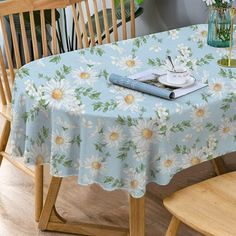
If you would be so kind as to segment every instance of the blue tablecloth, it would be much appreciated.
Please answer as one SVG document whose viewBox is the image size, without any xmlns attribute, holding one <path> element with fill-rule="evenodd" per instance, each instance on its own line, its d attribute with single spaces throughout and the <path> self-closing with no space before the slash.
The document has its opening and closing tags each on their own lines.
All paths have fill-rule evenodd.
<svg viewBox="0 0 236 236">
<path fill-rule="evenodd" d="M 41 59 L 30 63 L 21 68 L 16 75 L 13 98 L 13 118 L 11 134 L 11 143 L 12 151 L 15 156 L 24 156 L 26 163 L 33 164 L 49 163 L 52 175 L 61 177 L 70 176 L 78 176 L 78 183 L 84 185 L 99 183 L 105 190 L 125 189 L 134 197 L 140 197 L 144 195 L 146 186 L 150 181 L 161 185 L 168 184 L 173 175 L 185 168 L 236 150 L 236 70 L 220 68 L 216 61 L 227 53 L 227 49 L 216 49 L 206 45 L 207 25 L 197 25 L 189 27 L 178 29 L 105 45 L 81 50 Z M 169 101 L 112 85 L 108 79 L 110 74 L 114 73 L 127 76 L 151 68 L 159 69 L 164 65 L 167 55 L 191 69 L 197 78 L 210 86 L 173 101 Z"/>
</svg>

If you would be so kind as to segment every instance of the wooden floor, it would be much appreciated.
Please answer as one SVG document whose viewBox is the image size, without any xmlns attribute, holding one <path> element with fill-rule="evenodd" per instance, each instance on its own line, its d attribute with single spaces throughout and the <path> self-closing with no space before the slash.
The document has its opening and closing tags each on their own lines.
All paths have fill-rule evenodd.
<svg viewBox="0 0 236 236">
<path fill-rule="evenodd" d="M 93 185 L 89 187 L 78 186 L 75 178 L 71 177 L 64 180 L 61 191 L 59 195 L 58 206 L 58 211 L 66 218 L 73 221 L 79 220 L 86 222 L 109 224 L 109 225 L 128 226 L 128 197 L 126 193 L 122 191 L 107 192 L 102 190 L 99 186 Z M 34 221 L 34 208 L 33 183 L 31 179 L 12 166 L 11 164 L 4 160 L 0 169 L 0 236 L 48 236 L 52 235 L 57 236 L 66 234 L 43 232 L 38 232 L 37 225 Z M 164 236 L 170 220 L 170 215 L 163 206 L 161 198 L 166 196 L 177 190 L 207 178 L 213 176 L 212 166 L 207 162 L 192 168 L 188 169 L 176 175 L 168 186 L 158 186 L 155 184 L 149 184 L 146 205 L 146 226 L 147 236 Z M 182 225 L 178 236 L 197 236 L 201 235 Z M 231 170 L 236 170 L 236 155 L 232 154 L 225 158 Z M 45 175 L 46 183 L 44 192 L 46 193 L 49 178 L 48 171 L 46 168 Z"/>
</svg>

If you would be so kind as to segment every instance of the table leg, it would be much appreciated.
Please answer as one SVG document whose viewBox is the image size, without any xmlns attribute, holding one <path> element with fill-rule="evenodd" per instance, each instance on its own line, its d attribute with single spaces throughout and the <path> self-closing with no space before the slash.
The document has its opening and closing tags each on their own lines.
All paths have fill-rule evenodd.
<svg viewBox="0 0 236 236">
<path fill-rule="evenodd" d="M 37 165 L 35 168 L 35 221 L 38 222 L 43 208 L 43 179 L 44 169 L 43 165 Z"/>
<path fill-rule="evenodd" d="M 38 226 L 40 230 L 44 230 L 60 232 L 76 234 L 82 235 L 105 236 L 128 236 L 130 231 L 126 228 L 94 224 L 76 222 L 72 223 L 68 222 L 59 215 L 56 210 L 55 206 L 58 194 L 61 186 L 62 178 L 52 177 L 51 183 L 50 183 L 48 192 L 42 212 L 40 219 L 39 225 Z M 138 234 L 134 236 L 139 236 Z"/>
<path fill-rule="evenodd" d="M 145 234 L 145 197 L 139 198 L 133 198 L 131 195 L 130 197 L 130 236 L 144 236 Z"/>
</svg>

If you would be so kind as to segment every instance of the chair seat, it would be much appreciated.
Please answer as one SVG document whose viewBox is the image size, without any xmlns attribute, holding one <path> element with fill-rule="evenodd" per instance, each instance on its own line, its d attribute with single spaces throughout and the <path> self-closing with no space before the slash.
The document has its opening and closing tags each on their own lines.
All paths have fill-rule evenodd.
<svg viewBox="0 0 236 236">
<path fill-rule="evenodd" d="M 0 115 L 1 115 L 6 119 L 10 121 L 12 120 L 11 111 L 11 105 L 0 105 Z"/>
<path fill-rule="evenodd" d="M 202 182 L 186 188 L 179 191 L 164 200 L 165 207 L 177 218 L 181 221 L 204 235 L 225 236 L 236 236 L 236 172 L 232 172 Z"/>
</svg>

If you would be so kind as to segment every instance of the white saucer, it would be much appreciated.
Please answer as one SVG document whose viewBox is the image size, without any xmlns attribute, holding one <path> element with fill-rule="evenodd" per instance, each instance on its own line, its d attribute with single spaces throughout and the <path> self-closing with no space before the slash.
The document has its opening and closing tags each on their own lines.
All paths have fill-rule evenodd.
<svg viewBox="0 0 236 236">
<path fill-rule="evenodd" d="M 174 84 L 167 81 L 167 75 L 162 75 L 164 76 L 160 76 L 158 79 L 161 84 L 172 87 L 177 88 L 181 88 L 190 86 L 194 84 L 196 80 L 194 77 L 190 76 L 184 84 Z"/>
</svg>

